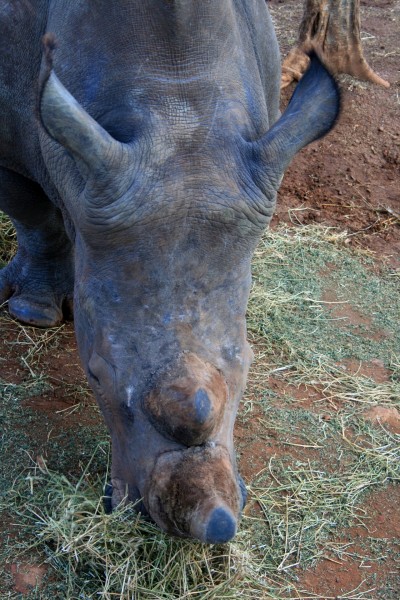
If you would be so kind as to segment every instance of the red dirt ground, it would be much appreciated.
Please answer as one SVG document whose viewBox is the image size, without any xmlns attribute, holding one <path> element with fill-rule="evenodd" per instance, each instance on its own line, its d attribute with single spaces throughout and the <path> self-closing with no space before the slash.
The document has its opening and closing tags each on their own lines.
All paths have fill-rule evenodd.
<svg viewBox="0 0 400 600">
<path fill-rule="evenodd" d="M 272 227 L 283 222 L 299 224 L 320 223 L 346 230 L 351 233 L 351 244 L 366 248 L 396 268 L 400 268 L 400 207 L 399 184 L 400 156 L 399 42 L 400 3 L 390 0 L 362 1 L 362 30 L 365 34 L 364 51 L 372 67 L 392 84 L 388 90 L 346 78 L 343 84 L 343 109 L 337 127 L 329 136 L 304 150 L 295 159 L 286 174 L 279 195 L 279 201 Z M 376 573 L 376 589 L 392 578 L 400 598 L 400 585 L 398 567 L 390 558 L 378 567 L 362 560 L 368 553 L 365 545 L 371 539 L 400 538 L 400 488 L 393 486 L 387 490 L 372 493 L 365 509 L 371 517 L 371 529 L 352 528 L 342 533 L 341 539 L 353 541 L 352 556 L 339 561 L 330 557 L 301 575 L 301 587 L 317 594 L 319 598 L 338 598 L 359 584 L 366 570 Z M 46 436 L 55 434 L 58 428 L 71 427 L 71 432 L 83 419 L 81 411 L 78 418 L 64 410 L 73 407 L 77 401 L 76 395 L 68 396 L 68 390 L 84 381 L 78 358 L 71 324 L 66 324 L 56 345 L 42 358 L 41 369 L 49 374 L 54 390 L 26 402 L 33 409 L 46 415 L 48 422 L 43 433 L 37 432 L 36 444 L 31 450 L 33 456 L 45 454 Z M 271 438 L 269 446 L 257 439 L 257 427 L 248 421 L 245 428 L 240 422 L 235 433 L 240 446 L 247 446 L 241 460 L 243 474 L 249 481 L 264 467 L 270 455 L 282 451 L 277 440 Z M 18 325 L 10 321 L 2 326 L 0 354 L 7 357 L 7 362 L 0 362 L 0 378 L 16 382 L 25 375 L 20 362 L 21 347 L 9 345 L 22 335 Z M 294 41 L 302 3 L 298 0 L 274 0 L 270 2 L 275 22 L 283 24 L 291 22 L 294 39 L 280 36 L 283 55 Z M 15 589 L 22 593 L 44 573 L 39 567 L 8 565 L 14 577 Z M 375 374 L 382 382 L 387 375 L 382 365 L 348 365 L 347 368 Z M 399 423 L 397 414 L 379 415 L 370 413 L 366 418 L 383 419 L 398 433 Z M 309 403 L 309 390 L 300 388 L 295 391 L 301 402 Z M 98 418 L 91 407 L 93 400 L 88 396 L 87 422 Z M 272 390 L 281 384 L 272 378 L 270 383 Z M 291 93 L 290 89 L 284 92 L 286 100 Z M 254 424 L 258 415 L 253 413 Z"/>
<path fill-rule="evenodd" d="M 400 239 L 399 232 L 400 210 L 399 180 L 400 168 L 400 127 L 399 66 L 400 12 L 399 3 L 392 0 L 362 1 L 362 33 L 365 55 L 375 70 L 392 84 L 388 90 L 348 78 L 343 82 L 343 107 L 341 116 L 335 130 L 322 140 L 310 146 L 297 155 L 287 172 L 280 190 L 278 204 L 273 226 L 281 222 L 306 223 L 315 222 L 339 227 L 353 233 L 353 243 L 361 245 L 387 258 L 398 268 L 400 257 Z M 300 17 L 302 2 L 275 0 L 270 3 L 275 21 L 280 23 L 285 18 Z M 286 38 L 280 39 L 283 54 L 289 48 Z M 290 97 L 293 87 L 285 91 L 285 98 Z"/>
</svg>

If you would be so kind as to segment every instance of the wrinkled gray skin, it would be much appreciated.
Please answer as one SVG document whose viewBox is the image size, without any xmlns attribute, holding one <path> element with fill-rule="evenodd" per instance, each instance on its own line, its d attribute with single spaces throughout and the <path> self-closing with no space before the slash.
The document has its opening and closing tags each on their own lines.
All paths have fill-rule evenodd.
<svg viewBox="0 0 400 600">
<path fill-rule="evenodd" d="M 234 536 L 243 502 L 231 436 L 252 353 L 246 340 L 245 314 L 250 285 L 250 262 L 255 246 L 272 215 L 277 190 L 284 170 L 297 150 L 330 130 L 338 110 L 338 93 L 330 77 L 317 61 L 299 86 L 287 112 L 277 121 L 280 72 L 277 42 L 264 0 L 91 0 L 0 0 L 0 208 L 12 218 L 18 232 L 18 254 L 0 274 L 0 301 L 8 300 L 10 313 L 23 322 L 45 327 L 59 323 L 70 311 L 73 296 L 76 333 L 82 361 L 112 437 L 112 504 L 142 498 L 140 507 L 168 532 L 212 543 L 225 542 Z M 47 36 L 43 52 L 42 36 L 53 32 L 58 48 L 52 52 L 52 37 Z"/>
</svg>

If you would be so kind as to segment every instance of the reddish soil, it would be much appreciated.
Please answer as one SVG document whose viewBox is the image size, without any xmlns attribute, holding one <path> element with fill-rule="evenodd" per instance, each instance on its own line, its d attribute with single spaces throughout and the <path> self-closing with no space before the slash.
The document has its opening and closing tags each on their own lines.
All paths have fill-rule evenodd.
<svg viewBox="0 0 400 600">
<path fill-rule="evenodd" d="M 15 591 L 23 595 L 28 593 L 37 586 L 39 586 L 46 572 L 46 567 L 43 565 L 33 565 L 21 563 L 12 563 L 10 570 L 13 576 Z"/>
<path fill-rule="evenodd" d="M 29 381 L 32 372 L 36 374 L 45 373 L 51 386 L 49 390 L 22 400 L 22 405 L 31 409 L 39 415 L 43 413 L 43 420 L 37 419 L 29 424 L 30 455 L 35 459 L 42 455 L 47 461 L 47 445 L 50 440 L 60 436 L 66 431 L 92 425 L 99 421 L 99 415 L 95 401 L 85 379 L 77 351 L 75 337 L 72 323 L 65 323 L 54 336 L 54 330 L 46 331 L 34 328 L 24 327 L 13 321 L 4 309 L 0 314 L 2 318 L 0 325 L 2 339 L 0 343 L 0 356 L 7 356 L 7 362 L 0 362 L 0 378 L 4 381 L 19 384 Z M 37 349 L 33 358 L 26 360 L 27 347 L 29 348 L 27 336 L 36 344 Z"/>
<path fill-rule="evenodd" d="M 343 97 L 342 112 L 335 130 L 322 140 L 313 144 L 298 154 L 287 171 L 280 190 L 276 214 L 272 226 L 282 222 L 304 223 L 320 223 L 345 229 L 352 234 L 352 242 L 385 257 L 396 267 L 400 265 L 400 238 L 399 233 L 400 211 L 399 179 L 400 171 L 400 158 L 399 39 L 400 10 L 398 2 L 387 0 L 379 2 L 367 0 L 361 2 L 362 8 L 362 35 L 365 55 L 375 71 L 391 83 L 391 87 L 387 89 L 346 78 L 342 85 Z M 277 24 L 290 20 L 292 27 L 301 14 L 302 3 L 291 0 L 274 0 L 270 6 Z M 280 41 L 283 53 L 289 49 L 288 39 L 281 34 Z M 289 88 L 284 95 L 285 99 L 289 98 L 293 88 Z"/>
<path fill-rule="evenodd" d="M 304 585 L 320 597 L 325 598 L 328 593 L 330 598 L 342 598 L 344 594 L 360 586 L 360 590 L 368 590 L 368 586 L 362 585 L 366 578 L 373 582 L 373 588 L 365 598 L 371 599 L 380 598 L 397 598 L 400 590 L 399 585 L 399 564 L 394 557 L 385 552 L 385 542 L 389 540 L 395 543 L 400 551 L 400 520 L 395 516 L 399 513 L 400 497 L 400 486 L 374 493 L 369 496 L 367 508 L 370 520 L 368 527 L 352 527 L 343 532 L 337 542 L 349 545 L 343 557 L 329 556 L 319 562 L 315 568 L 308 570 L 304 578 Z M 375 560 L 371 559 L 373 544 L 382 546 L 381 560 Z M 378 595 L 379 589 L 387 588 L 387 596 Z"/>
<path fill-rule="evenodd" d="M 400 211 L 399 178 L 400 163 L 399 36 L 400 10 L 398 2 L 388 0 L 362 1 L 362 30 L 369 33 L 364 44 L 365 55 L 375 70 L 392 84 L 386 89 L 348 79 L 343 82 L 343 110 L 336 129 L 324 139 L 308 147 L 297 156 L 285 175 L 272 228 L 283 222 L 296 224 L 319 223 L 351 232 L 350 243 L 367 249 L 396 268 L 400 268 Z M 301 575 L 298 589 L 305 589 L 321 598 L 338 598 L 361 583 L 366 573 L 375 575 L 375 591 L 392 582 L 400 597 L 398 566 L 391 557 L 370 564 L 367 557 L 371 540 L 400 539 L 400 488 L 392 486 L 372 494 L 364 508 L 370 518 L 369 530 L 359 527 L 342 532 L 341 540 L 351 540 L 351 556 L 335 557 L 331 555 Z M 26 400 L 26 406 L 46 416 L 46 427 L 32 431 L 32 456 L 46 456 L 46 441 L 61 429 L 73 431 L 83 422 L 91 423 L 99 418 L 91 395 L 77 394 L 76 387 L 85 385 L 75 346 L 72 324 L 66 324 L 56 340 L 52 338 L 41 355 L 39 372 L 46 371 L 54 387 L 52 391 Z M 276 432 L 266 430 L 261 438 L 257 413 L 253 411 L 251 419 L 239 420 L 236 433 L 239 448 L 243 450 L 241 460 L 243 474 L 248 481 L 265 467 L 271 454 L 289 453 L 289 449 L 280 445 Z M 1 323 L 0 355 L 8 360 L 0 362 L 0 378 L 17 383 L 27 378 L 27 370 L 21 363 L 24 335 L 19 326 L 6 317 L 4 308 Z M 42 566 L 11 564 L 9 568 L 14 577 L 15 589 L 22 594 L 44 576 Z M 295 33 L 302 5 L 298 0 L 273 0 L 270 4 L 276 22 L 290 20 Z M 349 362 L 342 367 L 384 381 L 388 374 L 382 364 L 353 364 Z M 365 417 L 386 423 L 393 432 L 399 432 L 399 414 L 393 411 L 389 414 L 377 407 Z M 303 387 L 287 390 L 303 406 L 311 406 L 318 397 L 318 391 Z M 281 380 L 270 378 L 270 389 L 283 393 Z M 360 325 L 360 315 L 347 313 L 345 317 Z M 84 397 L 85 409 L 74 414 L 73 409 Z M 294 42 L 286 39 L 280 39 L 283 52 Z M 28 330 L 35 340 L 41 335 L 34 330 Z M 290 455 L 297 458 L 296 447 L 290 447 Z M 371 593 L 367 598 L 385 598 Z M 291 93 L 290 89 L 284 92 L 286 101 Z M 333 290 L 326 290 L 332 300 Z M 307 454 L 312 460 L 313 448 Z M 338 305 L 337 311 L 346 310 Z M 305 449 L 298 449 L 299 456 Z"/>
</svg>

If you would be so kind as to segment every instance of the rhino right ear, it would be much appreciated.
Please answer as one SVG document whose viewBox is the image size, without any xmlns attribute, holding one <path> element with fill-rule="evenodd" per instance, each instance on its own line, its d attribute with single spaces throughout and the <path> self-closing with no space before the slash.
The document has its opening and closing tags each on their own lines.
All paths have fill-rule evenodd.
<svg viewBox="0 0 400 600">
<path fill-rule="evenodd" d="M 264 184 L 271 186 L 277 190 L 285 170 L 296 153 L 306 145 L 322 137 L 329 132 L 337 120 L 340 110 L 340 93 L 336 81 L 323 65 L 314 52 L 310 56 L 310 66 L 300 81 L 284 113 L 265 135 L 259 140 L 250 144 L 253 164 L 256 168 L 258 182 L 261 188 Z"/>
<path fill-rule="evenodd" d="M 43 39 L 46 64 L 46 68 L 41 80 L 39 110 L 42 124 L 52 138 L 58 142 L 71 153 L 81 171 L 88 176 L 92 175 L 94 179 L 103 179 L 109 171 L 121 166 L 126 150 L 123 145 L 112 137 L 96 120 L 91 117 L 61 83 L 53 71 L 53 52 L 56 46 L 54 35 L 46 34 Z"/>
</svg>

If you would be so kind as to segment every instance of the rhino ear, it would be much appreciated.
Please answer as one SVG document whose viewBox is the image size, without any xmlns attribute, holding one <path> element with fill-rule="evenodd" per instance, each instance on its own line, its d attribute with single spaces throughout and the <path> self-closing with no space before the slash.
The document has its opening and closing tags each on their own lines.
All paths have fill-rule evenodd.
<svg viewBox="0 0 400 600">
<path fill-rule="evenodd" d="M 340 110 L 340 94 L 338 86 L 335 80 L 323 65 L 314 52 L 310 56 L 310 66 L 300 81 L 285 111 L 279 119 L 261 139 L 253 143 L 252 153 L 256 160 L 260 179 L 268 178 L 270 185 L 277 189 L 287 166 L 298 151 L 308 144 L 322 137 L 329 132 L 337 120 Z"/>
<path fill-rule="evenodd" d="M 52 70 L 53 54 L 55 47 L 55 42 L 53 34 L 45 34 L 43 41 L 45 56 L 46 68 L 41 81 L 40 99 L 39 110 L 42 123 L 49 135 L 62 145 L 71 153 L 80 169 L 88 176 L 92 175 L 96 178 L 103 177 L 113 165 L 121 165 L 123 152 L 123 145 L 108 134 L 95 119 L 90 116 L 62 84 Z"/>
</svg>

